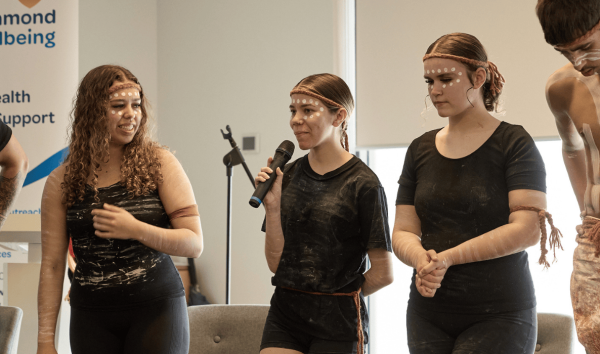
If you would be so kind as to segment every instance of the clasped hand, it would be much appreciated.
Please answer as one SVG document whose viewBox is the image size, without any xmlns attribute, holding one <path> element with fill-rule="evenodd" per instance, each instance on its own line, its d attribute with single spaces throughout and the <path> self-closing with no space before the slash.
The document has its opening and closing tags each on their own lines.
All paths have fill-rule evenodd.
<svg viewBox="0 0 600 354">
<path fill-rule="evenodd" d="M 93 216 L 93 225 L 96 230 L 95 235 L 102 238 L 109 239 L 134 239 L 137 235 L 139 231 L 138 226 L 140 222 L 127 211 L 119 207 L 105 203 L 103 205 L 103 209 L 94 209 L 91 213 Z"/>
<path fill-rule="evenodd" d="M 416 288 L 423 297 L 432 297 L 436 294 L 437 289 L 441 287 L 441 283 L 447 270 L 450 265 L 449 262 L 443 254 L 438 255 L 433 249 L 425 252 L 420 255 L 417 263 L 415 279 L 416 283 Z"/>
</svg>

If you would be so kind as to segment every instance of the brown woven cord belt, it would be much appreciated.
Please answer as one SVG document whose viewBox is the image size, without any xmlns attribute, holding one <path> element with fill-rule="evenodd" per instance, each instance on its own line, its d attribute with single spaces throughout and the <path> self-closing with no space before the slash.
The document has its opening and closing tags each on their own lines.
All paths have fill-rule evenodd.
<svg viewBox="0 0 600 354">
<path fill-rule="evenodd" d="M 562 251 L 563 249 L 560 240 L 562 236 L 561 231 L 554 226 L 552 216 L 546 210 L 530 206 L 518 206 L 510 209 L 510 213 L 522 210 L 537 212 L 540 225 L 541 237 L 540 243 L 541 251 L 541 255 L 539 260 L 539 264 L 544 266 L 544 268 L 548 268 L 550 265 L 545 257 L 548 252 L 546 248 L 547 232 L 545 222 L 546 219 L 551 227 L 551 231 L 549 243 L 551 249 L 553 249 L 554 257 L 554 261 L 556 261 L 556 250 L 558 246 Z"/>
<path fill-rule="evenodd" d="M 580 237 L 589 238 L 591 242 L 595 245 L 595 257 L 600 257 L 600 220 L 595 218 L 587 217 L 583 219 L 582 226 L 585 234 Z"/>
<path fill-rule="evenodd" d="M 349 296 L 353 298 L 357 309 L 357 334 L 358 338 L 357 347 L 357 354 L 364 354 L 364 337 L 360 312 L 361 305 L 360 304 L 360 293 L 361 289 L 350 293 L 326 293 L 312 292 L 295 289 L 287 287 L 281 287 L 284 289 L 300 292 L 313 295 L 330 296 Z"/>
</svg>

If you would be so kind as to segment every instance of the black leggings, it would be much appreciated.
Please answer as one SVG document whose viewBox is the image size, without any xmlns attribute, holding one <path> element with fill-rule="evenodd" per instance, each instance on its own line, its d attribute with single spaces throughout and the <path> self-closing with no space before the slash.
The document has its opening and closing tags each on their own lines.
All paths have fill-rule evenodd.
<svg viewBox="0 0 600 354">
<path fill-rule="evenodd" d="M 407 312 L 407 329 L 410 354 L 533 354 L 536 345 L 537 335 L 537 317 L 535 308 L 513 312 L 486 314 L 469 314 L 443 313 L 418 310 L 409 305 Z"/>
<path fill-rule="evenodd" d="M 71 308 L 70 339 L 72 354 L 118 354 L 122 353 L 167 354 L 187 354 L 189 349 L 189 322 L 185 296 L 154 302 L 146 306 L 123 310 L 95 311 Z"/>
</svg>

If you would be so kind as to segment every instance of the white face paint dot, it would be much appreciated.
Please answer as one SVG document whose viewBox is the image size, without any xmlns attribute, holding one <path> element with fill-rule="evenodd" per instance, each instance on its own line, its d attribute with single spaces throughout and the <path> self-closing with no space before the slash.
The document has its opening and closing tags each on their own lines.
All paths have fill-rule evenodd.
<svg viewBox="0 0 600 354">
<path fill-rule="evenodd" d="M 452 82 L 448 85 L 453 86 L 453 83 Z"/>
<path fill-rule="evenodd" d="M 317 101 L 315 101 L 315 105 L 318 105 L 320 103 Z"/>
<path fill-rule="evenodd" d="M 305 116 L 302 118 L 306 120 L 307 118 L 307 116 Z"/>
<path fill-rule="evenodd" d="M 459 76 L 462 75 L 462 72 L 459 72 L 458 74 Z"/>
<path fill-rule="evenodd" d="M 113 109 L 112 112 L 112 114 L 115 114 L 116 113 Z"/>
<path fill-rule="evenodd" d="M 452 69 L 451 67 L 451 71 L 454 72 L 455 70 L 454 66 Z"/>
<path fill-rule="evenodd" d="M 460 81 L 460 79 L 457 79 L 456 82 L 459 83 Z"/>
<path fill-rule="evenodd" d="M 125 92 L 124 93 L 123 91 L 122 96 L 125 96 Z"/>
<path fill-rule="evenodd" d="M 306 103 L 306 99 L 304 99 L 303 98 L 302 103 Z"/>
<path fill-rule="evenodd" d="M 313 103 L 313 99 L 310 99 L 309 102 L 312 103 Z"/>
<path fill-rule="evenodd" d="M 310 118 L 313 118 L 313 115 L 311 115 Z"/>
<path fill-rule="evenodd" d="M 446 88 L 446 84 L 445 84 L 441 87 Z"/>
<path fill-rule="evenodd" d="M 120 111 L 119 110 L 118 115 L 122 115 L 122 111 Z"/>
<path fill-rule="evenodd" d="M 320 113 L 318 112 L 315 114 L 318 116 L 320 116 Z"/>
<path fill-rule="evenodd" d="M 132 93 L 130 92 L 129 91 L 128 96 L 132 96 Z"/>
<path fill-rule="evenodd" d="M 438 69 L 437 72 L 440 73 L 441 73 L 441 69 Z"/>
<path fill-rule="evenodd" d="M 446 68 L 444 68 L 444 72 L 448 72 L 448 69 Z"/>
<path fill-rule="evenodd" d="M 118 93 L 115 93 L 114 96 L 117 97 L 118 97 Z"/>
<path fill-rule="evenodd" d="M 324 108 L 322 107 L 321 106 L 320 111 L 324 111 Z"/>
<path fill-rule="evenodd" d="M 430 70 L 427 70 L 427 74 L 431 73 L 430 72 Z"/>
</svg>

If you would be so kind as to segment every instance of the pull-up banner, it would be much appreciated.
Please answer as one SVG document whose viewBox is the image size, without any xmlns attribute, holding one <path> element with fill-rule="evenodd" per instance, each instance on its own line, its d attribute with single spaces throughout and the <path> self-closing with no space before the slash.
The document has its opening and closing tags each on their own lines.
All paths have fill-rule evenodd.
<svg viewBox="0 0 600 354">
<path fill-rule="evenodd" d="M 60 164 L 66 149 L 66 136 L 70 110 L 78 81 L 78 0 L 0 0 L 0 119 L 12 129 L 14 135 L 19 141 L 29 158 L 29 171 L 24 186 L 2 231 L 39 231 L 39 225 L 41 198 L 45 180 L 49 173 Z"/>
</svg>

